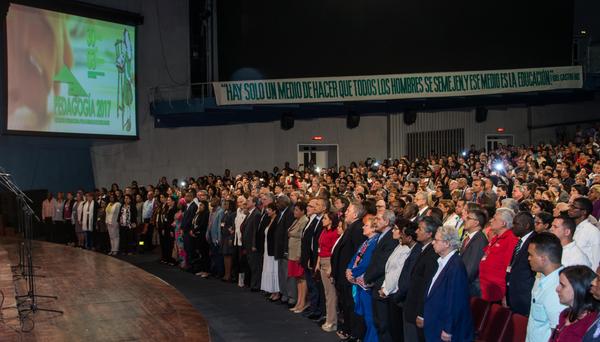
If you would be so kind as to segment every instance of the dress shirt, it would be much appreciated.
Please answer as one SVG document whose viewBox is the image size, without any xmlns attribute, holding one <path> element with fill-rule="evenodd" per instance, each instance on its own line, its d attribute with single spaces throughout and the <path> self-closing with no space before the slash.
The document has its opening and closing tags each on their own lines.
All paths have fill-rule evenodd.
<svg viewBox="0 0 600 342">
<path fill-rule="evenodd" d="M 387 296 L 394 293 L 398 291 L 398 284 L 399 278 L 403 268 L 404 264 L 410 253 L 416 244 L 415 244 L 410 248 L 404 245 L 399 244 L 394 250 L 388 259 L 386 263 L 385 270 L 385 276 L 384 281 L 382 285 L 382 289 L 383 293 Z"/>
<path fill-rule="evenodd" d="M 444 220 L 443 225 L 448 225 L 457 228 L 457 225 L 460 220 L 461 222 L 461 218 L 455 213 L 453 213 L 450 215 Z"/>
<path fill-rule="evenodd" d="M 473 231 L 475 232 L 469 232 L 465 231 L 466 236 L 464 237 L 463 242 L 468 236 L 469 240 L 470 241 L 471 241 L 476 233 L 480 231 L 478 230 Z"/>
<path fill-rule="evenodd" d="M 418 211 L 418 215 L 417 216 L 419 217 L 423 215 L 424 215 L 424 213 L 430 208 L 427 206 L 423 208 Z"/>
<path fill-rule="evenodd" d="M 518 244 L 519 246 L 519 252 L 524 245 L 527 240 L 531 235 L 533 232 L 534 231 L 530 231 L 530 232 L 523 236 L 519 238 Z M 514 261 L 512 258 L 515 257 L 518 252 L 517 250 L 513 251 L 513 257 L 511 257 L 511 266 Z"/>
<path fill-rule="evenodd" d="M 457 251 L 458 250 L 453 250 L 443 257 L 439 257 L 437 260 L 438 264 L 438 268 L 431 281 L 427 294 L 430 292 L 436 280 L 447 264 L 450 259 Z"/>
<path fill-rule="evenodd" d="M 592 265 L 592 269 L 596 268 L 600 263 L 600 230 L 586 219 L 577 225 L 574 236 L 574 240 L 577 245 L 584 253 L 588 258 Z"/>
<path fill-rule="evenodd" d="M 150 200 L 146 200 L 143 204 L 142 213 L 142 219 L 145 220 L 149 220 L 152 218 L 154 202 L 154 199 Z"/>
<path fill-rule="evenodd" d="M 313 221 L 317 216 L 316 214 L 313 214 L 309 216 L 309 220 L 306 226 L 303 229 L 302 234 L 303 236 L 305 232 L 308 227 L 310 226 Z"/>
<path fill-rule="evenodd" d="M 542 275 L 539 281 L 534 286 L 532 290 L 532 298 L 530 314 L 527 327 L 527 342 L 547 342 L 551 336 L 551 330 L 558 325 L 560 313 L 567 307 L 560 303 L 556 289 L 559 283 L 559 273 L 562 268 L 562 266 L 546 276 Z"/>
<path fill-rule="evenodd" d="M 379 242 L 387 233 L 391 231 L 391 227 L 388 226 L 385 230 L 381 233 L 377 242 L 379 243 Z"/>
<path fill-rule="evenodd" d="M 53 218 L 54 214 L 54 208 L 56 200 L 53 198 L 50 200 L 47 199 L 43 201 L 42 206 L 42 217 L 43 219 L 48 218 Z"/>
<path fill-rule="evenodd" d="M 574 265 L 583 265 L 587 266 L 591 268 L 591 264 L 588 257 L 585 254 L 577 245 L 574 241 L 573 241 L 563 247 L 562 260 L 562 265 L 566 267 Z"/>
<path fill-rule="evenodd" d="M 234 242 L 234 246 L 242 246 L 242 238 L 241 225 L 247 216 L 242 208 L 238 208 L 236 212 L 235 220 L 234 221 L 235 229 Z"/>
</svg>

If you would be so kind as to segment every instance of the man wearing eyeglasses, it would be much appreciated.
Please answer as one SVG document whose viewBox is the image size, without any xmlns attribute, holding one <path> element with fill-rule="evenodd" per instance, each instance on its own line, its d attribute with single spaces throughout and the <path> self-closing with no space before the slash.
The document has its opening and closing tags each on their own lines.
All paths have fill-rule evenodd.
<svg viewBox="0 0 600 342">
<path fill-rule="evenodd" d="M 574 240 L 578 247 L 586 254 L 592 265 L 598 265 L 600 262 L 600 230 L 590 222 L 588 218 L 593 209 L 593 203 L 587 198 L 582 197 L 575 199 L 569 207 L 568 212 L 569 217 L 573 219 L 577 225 L 574 236 Z"/>
<path fill-rule="evenodd" d="M 465 222 L 465 235 L 459 250 L 461 257 L 466 268 L 469 285 L 469 291 L 471 296 L 481 297 L 481 292 L 479 278 L 479 268 L 480 262 L 484 254 L 484 248 L 488 245 L 488 241 L 486 237 L 482 232 L 482 227 L 486 225 L 487 218 L 485 214 L 482 210 L 476 209 L 468 212 Z"/>
</svg>

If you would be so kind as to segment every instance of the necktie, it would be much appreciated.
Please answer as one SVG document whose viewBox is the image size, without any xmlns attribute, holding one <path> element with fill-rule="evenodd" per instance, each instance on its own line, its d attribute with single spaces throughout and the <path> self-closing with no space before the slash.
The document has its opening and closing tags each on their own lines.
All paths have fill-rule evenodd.
<svg viewBox="0 0 600 342">
<path fill-rule="evenodd" d="M 465 249 L 466 249 L 467 246 L 470 241 L 470 237 L 467 233 L 465 240 L 464 238 L 460 252 L 460 254 L 463 254 Z"/>
<path fill-rule="evenodd" d="M 511 260 L 511 266 L 514 263 L 516 256 L 520 249 L 522 244 L 522 240 L 520 238 L 517 243 L 513 252 L 513 254 Z"/>
</svg>

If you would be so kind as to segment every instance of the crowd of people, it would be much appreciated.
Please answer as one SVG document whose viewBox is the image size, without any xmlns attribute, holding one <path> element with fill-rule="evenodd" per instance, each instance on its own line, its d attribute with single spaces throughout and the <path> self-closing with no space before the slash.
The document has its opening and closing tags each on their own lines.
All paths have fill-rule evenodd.
<svg viewBox="0 0 600 342">
<path fill-rule="evenodd" d="M 344 167 L 316 170 L 292 170 L 288 164 L 271 172 L 249 172 L 234 176 L 228 170 L 221 176 L 210 175 L 169 182 L 163 176 L 156 185 L 139 186 L 135 181 L 122 190 L 116 183 L 110 189 L 52 195 L 43 202 L 44 234 L 48 240 L 109 253 L 143 253 L 160 246 L 160 261 L 205 278 L 217 278 L 265 295 L 269 301 L 288 305 L 290 311 L 318 322 L 324 331 L 337 333 L 340 339 L 350 341 L 471 341 L 476 338 L 470 308 L 471 296 L 503 305 L 515 313 L 528 316 L 527 341 L 597 341 L 600 335 L 600 223 L 600 148 L 595 134 L 566 145 L 503 146 L 487 153 L 474 148 L 454 155 L 379 161 L 371 159 Z"/>
</svg>

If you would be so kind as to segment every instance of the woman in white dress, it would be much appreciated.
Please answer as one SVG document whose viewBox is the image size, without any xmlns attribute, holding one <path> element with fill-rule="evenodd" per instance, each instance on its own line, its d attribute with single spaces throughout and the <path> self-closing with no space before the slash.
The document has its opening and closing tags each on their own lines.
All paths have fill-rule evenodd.
<svg viewBox="0 0 600 342">
<path fill-rule="evenodd" d="M 274 258 L 274 233 L 276 226 L 277 209 L 274 203 L 272 203 L 267 206 L 266 211 L 270 221 L 264 233 L 265 235 L 263 261 L 263 267 L 261 279 L 261 290 L 272 294 L 269 298 L 272 301 L 276 301 L 280 299 L 278 273 L 278 266 L 277 262 Z"/>
</svg>

